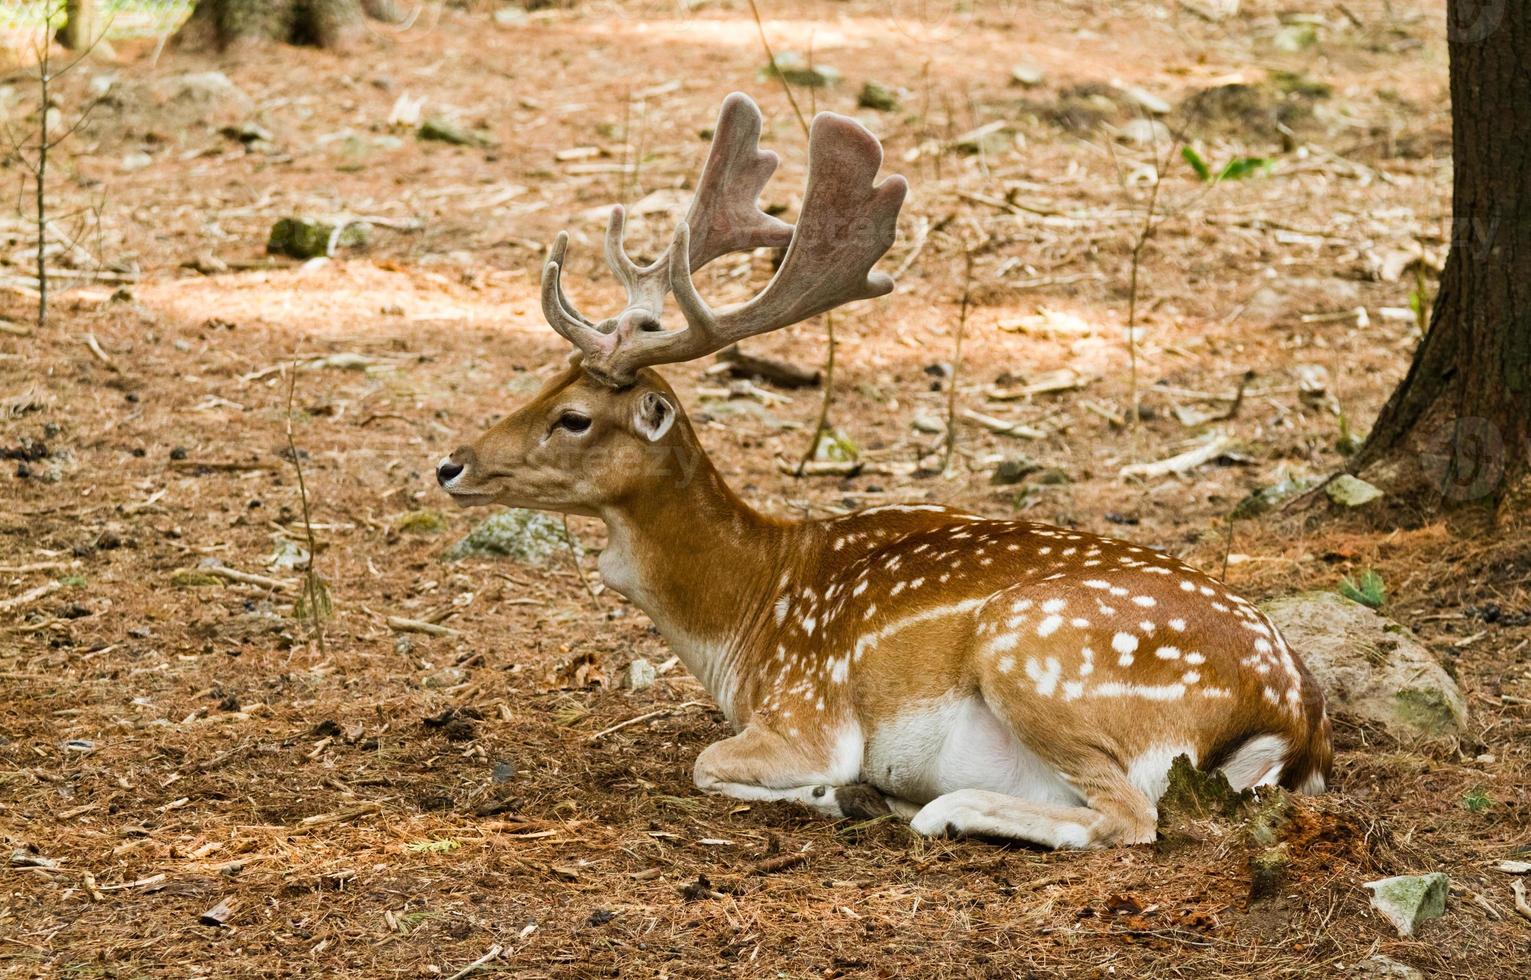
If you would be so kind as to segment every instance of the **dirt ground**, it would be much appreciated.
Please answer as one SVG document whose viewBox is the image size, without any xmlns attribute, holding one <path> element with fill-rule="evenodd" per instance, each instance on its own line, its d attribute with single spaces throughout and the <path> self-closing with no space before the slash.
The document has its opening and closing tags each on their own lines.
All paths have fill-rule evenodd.
<svg viewBox="0 0 1531 980">
<path fill-rule="evenodd" d="M 380 32 L 349 57 L 296 48 L 221 59 L 132 40 L 60 81 L 59 109 L 70 119 L 113 78 L 106 100 L 54 155 L 56 236 L 53 316 L 35 330 L 27 213 L 0 220 L 0 450 L 0 600 L 46 590 L 0 614 L 0 835 L 9 854 L 0 901 L 0 970 L 8 976 L 449 976 L 499 946 L 484 972 L 527 977 L 1333 976 L 1379 953 L 1433 974 L 1504 978 L 1526 961 L 1531 932 L 1495 863 L 1527 848 L 1531 713 L 1531 541 L 1523 532 L 1467 537 L 1417 514 L 1393 531 L 1371 517 L 1303 507 L 1229 525 L 1225 517 L 1251 489 L 1340 468 L 1339 445 L 1373 419 L 1417 343 L 1407 255 L 1438 261 L 1449 240 L 1450 172 L 1443 3 L 1357 0 L 1309 14 L 1259 0 L 1220 20 L 1201 4 L 835 2 L 761 4 L 771 43 L 839 70 L 839 83 L 796 98 L 866 119 L 914 190 L 885 269 L 901 272 L 895 295 L 839 314 L 834 422 L 869 462 L 858 476 L 793 479 L 776 463 L 802 455 L 819 390 L 740 394 L 702 363 L 668 369 L 720 467 L 741 494 L 766 512 L 814 515 L 891 500 L 936 500 L 1134 538 L 1218 571 L 1253 598 L 1324 588 L 1372 567 L 1388 585 L 1387 613 L 1420 633 L 1469 694 L 1469 735 L 1449 743 L 1403 744 L 1340 716 L 1333 792 L 1298 802 L 1289 879 L 1273 898 L 1250 900 L 1249 849 L 1232 829 L 1178 845 L 1061 855 L 977 841 L 925 841 L 894 822 L 838 826 L 795 807 L 703 797 L 689 783 L 695 753 L 728 729 L 697 683 L 676 666 L 637 694 L 615 684 L 632 658 L 672 659 L 646 618 L 598 583 L 599 525 L 571 522 L 586 551 L 539 566 L 443 554 L 485 514 L 452 510 L 431 482 L 435 460 L 510 408 L 564 361 L 565 345 L 542 323 L 535 292 L 543 246 L 562 227 L 574 233 L 566 285 L 585 310 L 616 308 L 598 251 L 605 204 L 640 201 L 634 252 L 665 241 L 722 96 L 738 88 L 760 101 L 782 166 L 765 200 L 794 211 L 804 170 L 803 134 L 765 62 L 747 3 L 726 0 L 686 10 L 663 2 L 580 3 L 497 22 L 482 4 Z M 303 544 L 301 503 L 285 432 L 288 363 L 298 359 L 293 425 L 334 610 L 321 645 L 292 612 L 298 573 L 277 560 Z M 951 474 L 910 473 L 942 439 L 911 427 L 916 416 L 944 417 L 967 248 L 974 256 L 958 405 L 1043 431 L 1025 440 L 964 422 Z M 278 217 L 318 212 L 373 217 L 372 243 L 308 265 L 265 255 L 266 233 Z M 1447 916 L 1402 940 L 1368 906 L 1363 880 L 1439 869 L 1455 882 Z M 1208 186 L 1163 138 L 1132 142 L 1150 116 L 1125 89 L 1164 99 L 1208 163 L 1269 156 L 1270 172 Z M 225 105 L 161 105 L 145 94 L 157 82 L 216 69 L 250 96 L 261 131 L 220 133 Z M 1135 347 L 1140 424 L 1121 425 L 1133 393 L 1127 334 L 1131 256 L 1146 218 L 1155 157 L 1168 157 L 1141 266 Z M 389 118 L 412 100 L 489 141 L 482 147 L 423 141 Z M 742 297 L 769 275 L 769 255 L 723 261 L 698 280 L 715 301 Z M 1223 434 L 1229 450 L 1184 476 L 1123 480 L 1122 466 L 1171 457 Z M 811 367 L 824 359 L 822 322 L 755 341 L 750 351 Z M 36 123 L 36 96 L 17 73 L 6 108 L 14 128 Z M 1018 485 L 991 484 L 996 461 L 1027 457 L 1042 469 Z M 387 617 L 438 620 L 456 635 L 396 634 Z M 895 91 L 897 111 L 856 107 L 867 80 Z M 994 399 L 1067 370 L 1078 382 L 1062 391 Z M 269 580 L 209 583 L 204 560 Z M 999 136 L 962 138 L 998 120 Z"/>
</svg>

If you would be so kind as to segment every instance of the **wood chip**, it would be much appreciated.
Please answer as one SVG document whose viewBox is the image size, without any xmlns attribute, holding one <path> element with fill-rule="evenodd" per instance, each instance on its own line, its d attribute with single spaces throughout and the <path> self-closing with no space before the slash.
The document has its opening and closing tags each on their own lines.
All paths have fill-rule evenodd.
<svg viewBox="0 0 1531 980">
<path fill-rule="evenodd" d="M 237 907 L 238 903 L 229 899 L 223 899 L 210 909 L 201 913 L 198 919 L 200 924 L 215 927 L 225 927 Z"/>
</svg>

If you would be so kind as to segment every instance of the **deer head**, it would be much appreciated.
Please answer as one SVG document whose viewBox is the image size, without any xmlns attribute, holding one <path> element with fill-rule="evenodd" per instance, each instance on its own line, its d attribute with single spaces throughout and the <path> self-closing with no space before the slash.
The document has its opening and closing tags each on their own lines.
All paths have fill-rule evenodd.
<svg viewBox="0 0 1531 980">
<path fill-rule="evenodd" d="M 526 405 L 438 464 L 437 480 L 460 505 L 498 503 L 594 515 L 614 503 L 689 474 L 703 457 L 673 391 L 649 366 L 698 359 L 748 337 L 775 331 L 842 305 L 891 292 L 892 280 L 870 269 L 892 244 L 907 183 L 897 175 L 873 184 L 883 156 L 879 142 L 855 120 L 828 112 L 817 115 L 810 129 L 808 181 L 799 219 L 795 227 L 763 213 L 756 202 L 779 160 L 758 146 L 761 113 L 749 97 L 736 93 L 725 99 L 692 204 L 664 252 L 648 266 L 635 264 L 624 248 L 625 212 L 614 206 L 604 242 L 607 263 L 628 294 L 625 307 L 614 316 L 595 323 L 573 307 L 560 285 L 569 235 L 559 233 L 542 272 L 541 304 L 548 323 L 577 349 L 571 364 Z M 744 303 L 714 311 L 700 296 L 692 279 L 694 270 L 727 253 L 786 246 L 782 264 L 762 292 Z M 685 326 L 672 330 L 663 327 L 665 298 L 673 292 Z"/>
</svg>

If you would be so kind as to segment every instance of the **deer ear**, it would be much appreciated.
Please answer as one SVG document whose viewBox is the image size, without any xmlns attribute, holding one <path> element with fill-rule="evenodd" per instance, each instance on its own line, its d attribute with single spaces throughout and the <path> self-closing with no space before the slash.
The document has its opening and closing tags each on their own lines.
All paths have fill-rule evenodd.
<svg viewBox="0 0 1531 980">
<path fill-rule="evenodd" d="M 636 404 L 634 416 L 634 427 L 639 435 L 651 442 L 657 441 L 665 435 L 671 427 L 678 411 L 666 397 L 657 392 L 649 391 L 641 395 Z"/>
</svg>

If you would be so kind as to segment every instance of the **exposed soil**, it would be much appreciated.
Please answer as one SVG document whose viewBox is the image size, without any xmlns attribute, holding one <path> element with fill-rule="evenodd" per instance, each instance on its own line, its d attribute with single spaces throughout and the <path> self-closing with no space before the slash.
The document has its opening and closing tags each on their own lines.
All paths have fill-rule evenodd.
<svg viewBox="0 0 1531 980">
<path fill-rule="evenodd" d="M 671 660 L 647 618 L 598 584 L 599 525 L 570 521 L 587 552 L 542 566 L 442 556 L 484 513 L 451 510 L 430 476 L 436 459 L 512 407 L 565 359 L 565 344 L 541 322 L 536 292 L 543 246 L 563 226 L 574 232 L 566 285 L 584 310 L 612 309 L 619 295 L 599 259 L 605 204 L 649 200 L 628 233 L 636 254 L 666 239 L 691 179 L 721 97 L 739 88 L 757 97 L 783 163 L 766 200 L 794 211 L 804 170 L 803 134 L 764 60 L 748 5 L 730 0 L 687 11 L 643 1 L 558 7 L 501 25 L 485 9 L 449 11 L 373 37 L 349 58 L 305 49 L 248 50 L 227 61 L 122 40 L 119 66 L 86 65 L 60 82 L 62 112 L 77 114 L 104 73 L 119 86 L 56 154 L 53 209 L 79 245 L 55 250 L 58 294 L 48 326 L 31 333 L 30 229 L 20 217 L 0 222 L 0 399 L 0 601 L 59 585 L 0 614 L 0 836 L 11 856 L 0 901 L 0 967 L 8 976 L 450 976 L 500 944 L 485 972 L 516 976 L 1328 976 L 1380 953 L 1432 973 L 1499 978 L 1524 958 L 1531 931 L 1495 863 L 1526 847 L 1531 733 L 1531 538 L 1519 531 L 1467 538 L 1420 514 L 1403 531 L 1308 504 L 1229 526 L 1226 517 L 1251 489 L 1342 467 L 1338 444 L 1373 418 L 1418 343 L 1400 251 L 1445 252 L 1451 187 L 1442 2 L 1362 0 L 1322 13 L 1313 44 L 1285 51 L 1290 10 L 1259 0 L 1220 22 L 1166 4 L 996 3 L 944 14 L 916 3 L 763 4 L 772 45 L 838 68 L 840 84 L 797 99 L 866 119 L 914 190 L 885 269 L 903 269 L 895 295 L 839 313 L 834 423 L 881 472 L 795 480 L 775 462 L 800 457 L 819 406 L 816 389 L 731 397 L 709 362 L 667 369 L 733 487 L 764 511 L 811 515 L 893 500 L 936 500 L 1134 538 L 1218 571 L 1253 598 L 1326 587 L 1370 567 L 1388 584 L 1387 613 L 1415 629 L 1458 676 L 1470 699 L 1470 735 L 1444 744 L 1401 744 L 1340 717 L 1333 792 L 1297 802 L 1285 887 L 1252 902 L 1248 843 L 1230 826 L 1173 846 L 1055 854 L 987 842 L 921 840 L 900 824 L 838 825 L 793 807 L 701 796 L 690 784 L 694 755 L 728 729 L 697 683 L 675 666 L 641 694 L 616 688 L 630 659 Z M 962 407 L 1045 430 L 1030 441 L 963 424 L 954 474 L 901 476 L 941 443 L 910 422 L 943 415 L 967 246 L 976 250 L 958 396 Z M 292 611 L 300 572 L 272 560 L 305 544 L 286 427 L 288 363 L 298 357 L 293 425 L 334 610 L 321 645 Z M 1139 86 L 1175 105 L 1210 165 L 1270 156 L 1271 172 L 1208 186 L 1164 141 L 1138 146 L 1118 134 L 1145 115 L 1118 86 Z M 1455 882 L 1447 915 L 1405 941 L 1368 907 L 1363 880 L 1439 869 Z M 308 213 L 372 216 L 372 244 L 309 265 L 264 254 L 275 220 Z M 1136 374 L 1142 421 L 1121 425 L 1132 394 L 1126 326 L 1131 253 L 1144 220 L 1155 152 L 1168 161 L 1139 281 Z M 255 106 L 166 104 L 149 95 L 152 84 L 222 70 Z M 1171 457 L 1221 432 L 1236 440 L 1225 455 L 1179 478 L 1121 479 L 1122 466 Z M 492 145 L 422 141 L 388 118 L 405 95 Z M 771 271 L 764 254 L 720 262 L 698 280 L 715 302 L 742 297 Z M 753 342 L 750 352 L 812 367 L 825 355 L 821 322 Z M 1065 369 L 1083 386 L 1004 402 L 989 396 Z M 989 482 L 997 461 L 1026 455 L 1043 469 L 1012 486 Z M 1016 134 L 967 154 L 957 138 L 998 119 Z M 897 112 L 857 109 L 867 79 L 897 91 Z M 12 126 L 37 122 L 25 75 L 13 77 Z M 440 621 L 458 635 L 396 634 L 388 616 Z M 210 579 L 205 558 L 278 585 Z M 1046 73 L 1034 88 L 1010 79 L 1022 61 Z"/>
</svg>

